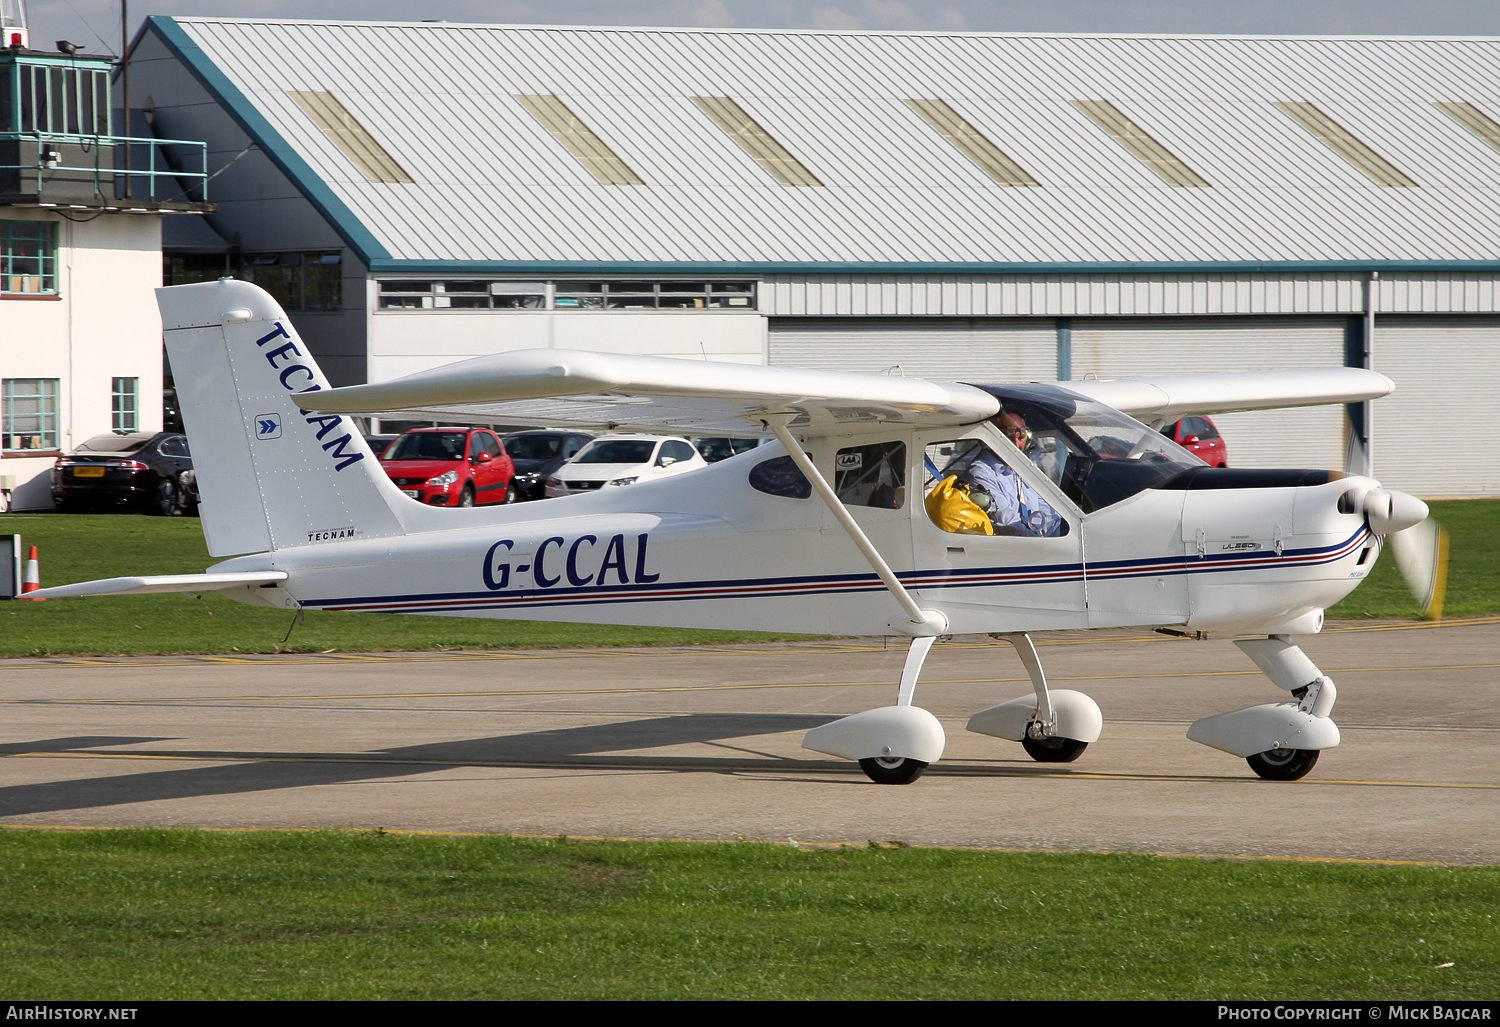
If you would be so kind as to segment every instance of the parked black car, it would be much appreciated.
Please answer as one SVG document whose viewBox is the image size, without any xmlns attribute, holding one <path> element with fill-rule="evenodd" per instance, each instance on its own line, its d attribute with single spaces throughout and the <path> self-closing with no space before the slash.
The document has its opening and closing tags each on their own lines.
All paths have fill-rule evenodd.
<svg viewBox="0 0 1500 1027">
<path fill-rule="evenodd" d="M 52 471 L 51 489 L 55 507 L 62 510 L 126 506 L 157 515 L 197 514 L 198 492 L 186 436 L 171 432 L 98 435 L 77 447 L 74 453 L 58 458 Z"/>
<path fill-rule="evenodd" d="M 593 438 L 592 433 L 544 429 L 523 431 L 506 435 L 501 441 L 516 470 L 510 484 L 517 500 L 533 500 L 545 498 L 546 480 Z"/>
</svg>

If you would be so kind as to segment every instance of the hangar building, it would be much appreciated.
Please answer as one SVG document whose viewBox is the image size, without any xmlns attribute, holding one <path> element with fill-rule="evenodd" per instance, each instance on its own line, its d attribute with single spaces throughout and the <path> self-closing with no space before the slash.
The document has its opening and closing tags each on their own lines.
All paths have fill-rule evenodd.
<svg viewBox="0 0 1500 1027">
<path fill-rule="evenodd" d="M 190 281 L 232 270 L 277 294 L 338 384 L 386 379 L 464 357 L 517 347 L 556 346 L 971 380 L 1041 380 L 1363 363 L 1368 341 L 1374 366 L 1398 381 L 1398 393 L 1374 405 L 1374 472 L 1389 484 L 1426 496 L 1500 495 L 1500 451 L 1489 444 L 1500 406 L 1500 39 L 1126 36 L 637 29 L 150 18 L 132 45 L 132 83 L 159 134 L 208 141 L 217 237 L 168 249 L 168 281 Z M 1233 465 L 1341 466 L 1346 419 L 1339 407 L 1219 417 Z"/>
</svg>

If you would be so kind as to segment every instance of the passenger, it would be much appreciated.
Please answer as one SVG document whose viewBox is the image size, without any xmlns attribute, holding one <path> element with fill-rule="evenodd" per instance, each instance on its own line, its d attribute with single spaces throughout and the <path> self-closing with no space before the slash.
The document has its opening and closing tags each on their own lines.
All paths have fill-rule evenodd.
<svg viewBox="0 0 1500 1027">
<path fill-rule="evenodd" d="M 999 456 L 986 448 L 983 454 L 973 461 L 969 473 L 972 486 L 987 493 L 990 497 L 989 516 L 997 534 L 1056 537 L 1064 532 L 1062 517 Z M 993 422 L 1015 447 L 1024 453 L 1031 444 L 1031 435 L 1023 417 L 1015 413 L 1005 413 Z"/>
</svg>

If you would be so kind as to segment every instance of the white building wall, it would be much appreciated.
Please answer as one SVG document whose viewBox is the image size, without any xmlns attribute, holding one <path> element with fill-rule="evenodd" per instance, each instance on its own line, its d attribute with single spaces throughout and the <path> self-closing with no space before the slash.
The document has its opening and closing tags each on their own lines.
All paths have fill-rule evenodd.
<svg viewBox="0 0 1500 1027">
<path fill-rule="evenodd" d="M 45 211 L 0 207 L 0 217 L 10 220 L 49 220 L 58 222 L 58 296 L 54 298 L 0 298 L 0 378 L 58 378 L 60 452 L 111 428 L 111 378 L 137 377 L 140 430 L 160 431 L 162 383 L 161 328 L 153 290 L 161 285 L 160 218 L 154 215 L 104 215 L 76 223 Z M 10 507 L 15 510 L 51 508 L 50 472 L 55 456 L 5 456 L 0 459 L 0 476 L 14 476 L 17 483 Z"/>
<path fill-rule="evenodd" d="M 1362 313 L 1365 305 L 1366 274 L 1354 271 L 1317 273 L 997 275 L 882 274 L 767 275 L 761 288 L 761 310 L 769 316 L 1049 316 L 1053 317 L 1269 314 L 1273 315 Z M 1388 272 L 1380 275 L 1377 310 L 1390 313 L 1488 313 L 1500 311 L 1500 272 Z"/>
<path fill-rule="evenodd" d="M 1372 405 L 1374 474 L 1383 483 L 1425 498 L 1500 497 L 1500 450 L 1491 444 L 1500 422 L 1500 318 L 1376 317 L 1373 366 L 1397 382 L 1396 392 Z"/>
<path fill-rule="evenodd" d="M 535 348 L 560 348 L 761 365 L 766 362 L 766 320 L 757 313 L 705 312 L 621 312 L 500 310 L 380 311 L 372 282 L 368 318 L 368 382 L 381 382 L 460 360 L 505 351 Z"/>
</svg>

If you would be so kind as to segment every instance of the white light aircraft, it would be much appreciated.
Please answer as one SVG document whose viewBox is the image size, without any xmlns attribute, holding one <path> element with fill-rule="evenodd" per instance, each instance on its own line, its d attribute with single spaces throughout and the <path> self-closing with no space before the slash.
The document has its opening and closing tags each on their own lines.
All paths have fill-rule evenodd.
<svg viewBox="0 0 1500 1027">
<path fill-rule="evenodd" d="M 208 551 L 226 559 L 203 574 L 118 578 L 43 589 L 35 597 L 215 590 L 250 604 L 286 608 L 903 637 L 912 639 L 893 705 L 855 714 L 809 731 L 806 748 L 856 761 L 876 783 L 910 783 L 943 754 L 945 735 L 936 717 L 912 703 L 924 659 L 938 636 L 986 632 L 1013 642 L 1032 680 L 1032 693 L 974 713 L 967 729 L 1021 743 L 1036 761 L 1070 762 L 1101 734 L 1101 710 L 1086 694 L 1049 687 L 1029 635 L 1050 630 L 1132 626 L 1230 635 L 1285 697 L 1194 722 L 1187 737 L 1245 759 L 1262 778 L 1296 780 L 1340 737 L 1331 714 L 1336 688 L 1289 637 L 1321 630 L 1324 609 L 1348 594 L 1371 569 L 1384 539 L 1427 601 L 1439 587 L 1440 544 L 1420 500 L 1343 472 L 1213 469 L 1151 428 L 1189 414 L 1359 401 L 1386 395 L 1395 386 L 1379 373 L 1353 368 L 1039 384 L 971 384 L 560 350 L 522 350 L 475 358 L 389 382 L 332 389 L 274 299 L 249 283 L 226 281 L 159 289 L 165 336 L 196 468 Z M 349 414 L 392 411 L 496 421 L 703 435 L 771 434 L 777 441 L 685 475 L 538 503 L 439 510 L 405 497 L 383 472 Z"/>
</svg>

